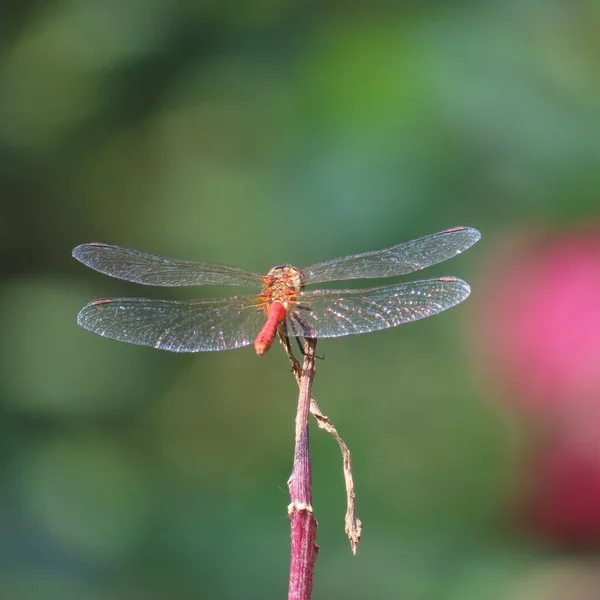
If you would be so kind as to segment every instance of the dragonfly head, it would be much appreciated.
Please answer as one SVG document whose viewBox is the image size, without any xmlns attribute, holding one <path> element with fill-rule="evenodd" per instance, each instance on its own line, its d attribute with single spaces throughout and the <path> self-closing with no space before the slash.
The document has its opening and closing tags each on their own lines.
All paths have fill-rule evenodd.
<svg viewBox="0 0 600 600">
<path fill-rule="evenodd" d="M 304 286 L 304 275 L 302 271 L 290 265 L 281 265 L 273 267 L 268 273 L 267 276 L 271 281 L 284 284 L 296 292 L 298 292 L 302 290 Z"/>
</svg>

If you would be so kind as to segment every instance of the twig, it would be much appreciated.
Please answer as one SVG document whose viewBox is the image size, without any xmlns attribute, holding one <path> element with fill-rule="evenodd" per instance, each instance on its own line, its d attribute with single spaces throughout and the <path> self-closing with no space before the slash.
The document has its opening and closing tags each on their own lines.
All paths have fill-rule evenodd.
<svg viewBox="0 0 600 600">
<path fill-rule="evenodd" d="M 310 600 L 312 592 L 313 575 L 318 549 L 316 544 L 317 524 L 313 514 L 312 503 L 312 480 L 308 422 L 310 411 L 312 384 L 315 372 L 315 362 L 316 340 L 306 339 L 304 343 L 305 355 L 299 378 L 299 397 L 296 418 L 295 445 L 293 469 L 288 482 L 291 503 L 288 508 L 291 531 L 291 555 L 288 600 Z"/>
<path fill-rule="evenodd" d="M 347 502 L 347 508 L 345 518 L 345 532 L 350 542 L 352 553 L 356 555 L 357 547 L 362 535 L 362 522 L 356 517 L 355 510 L 355 496 L 351 462 L 351 455 L 348 447 L 344 441 L 339 435 L 331 420 L 321 412 L 314 398 L 311 398 L 311 412 L 316 420 L 319 427 L 331 434 L 338 443 L 342 456 Z"/>
<path fill-rule="evenodd" d="M 350 542 L 352 554 L 356 554 L 358 544 L 361 538 L 362 532 L 362 522 L 356 517 L 355 508 L 355 501 L 354 482 L 352 472 L 351 455 L 348 447 L 337 431 L 330 419 L 322 413 L 315 399 L 311 396 L 310 403 L 310 410 L 314 417 L 319 427 L 332 435 L 338 444 L 342 455 L 347 503 L 347 508 L 345 518 L 345 532 Z M 301 386 L 303 368 L 292 353 L 287 339 L 281 338 L 280 340 L 291 363 L 293 372 L 299 387 Z"/>
</svg>

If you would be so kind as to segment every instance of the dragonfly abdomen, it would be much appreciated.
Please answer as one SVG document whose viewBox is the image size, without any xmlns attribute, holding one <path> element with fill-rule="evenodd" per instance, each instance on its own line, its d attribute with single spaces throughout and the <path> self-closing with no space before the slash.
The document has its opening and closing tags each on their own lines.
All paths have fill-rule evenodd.
<svg viewBox="0 0 600 600">
<path fill-rule="evenodd" d="M 255 342 L 255 349 L 258 355 L 262 355 L 268 351 L 273 342 L 279 324 L 286 318 L 287 312 L 285 307 L 281 302 L 275 301 L 270 304 L 267 314 L 267 319 L 264 326 L 257 336 Z"/>
</svg>

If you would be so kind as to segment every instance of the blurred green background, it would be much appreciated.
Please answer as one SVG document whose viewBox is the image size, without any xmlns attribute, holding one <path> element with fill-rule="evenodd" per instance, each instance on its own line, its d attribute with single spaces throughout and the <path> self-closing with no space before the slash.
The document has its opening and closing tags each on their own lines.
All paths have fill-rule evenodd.
<svg viewBox="0 0 600 600">
<path fill-rule="evenodd" d="M 176 298 L 232 293 L 218 288 L 159 290 L 116 281 L 87 269 L 70 258 L 73 245 L 100 240 L 169 256 L 232 264 L 263 273 L 276 264 L 305 265 L 337 256 L 379 248 L 455 225 L 477 226 L 484 239 L 469 252 L 426 273 L 461 276 L 473 285 L 472 299 L 443 315 L 388 331 L 321 342 L 314 394 L 353 451 L 358 514 L 365 526 L 357 557 L 352 557 L 343 529 L 345 502 L 340 456 L 333 440 L 313 427 L 314 505 L 320 528 L 314 599 L 525 600 L 543 598 L 554 560 L 543 546 L 521 533 L 510 518 L 523 428 L 496 400 L 493 382 L 480 375 L 473 348 L 474 308 L 501 241 L 516 232 L 573 226 L 600 218 L 600 3 L 596 0 L 347 3 L 335 2 L 158 0 L 41 2 L 13 0 L 3 4 L 0 22 L 0 307 L 0 600 L 58 599 L 91 600 L 249 600 L 285 598 L 288 563 L 287 479 L 291 467 L 297 390 L 280 347 L 259 359 L 252 349 L 184 356 L 116 343 L 77 328 L 78 308 L 93 298 L 122 295 Z M 480 306 L 479 314 L 493 321 L 495 314 Z"/>
</svg>

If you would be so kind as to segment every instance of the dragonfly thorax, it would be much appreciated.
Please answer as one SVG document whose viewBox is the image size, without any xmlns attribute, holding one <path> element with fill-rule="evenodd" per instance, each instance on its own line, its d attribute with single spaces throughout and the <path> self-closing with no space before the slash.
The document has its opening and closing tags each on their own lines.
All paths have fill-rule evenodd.
<svg viewBox="0 0 600 600">
<path fill-rule="evenodd" d="M 304 276 L 301 270 L 289 265 L 281 265 L 272 268 L 263 279 L 263 297 L 267 303 L 276 302 L 281 302 L 288 310 L 288 303 L 294 300 L 298 292 L 302 290 L 304 286 Z"/>
</svg>

